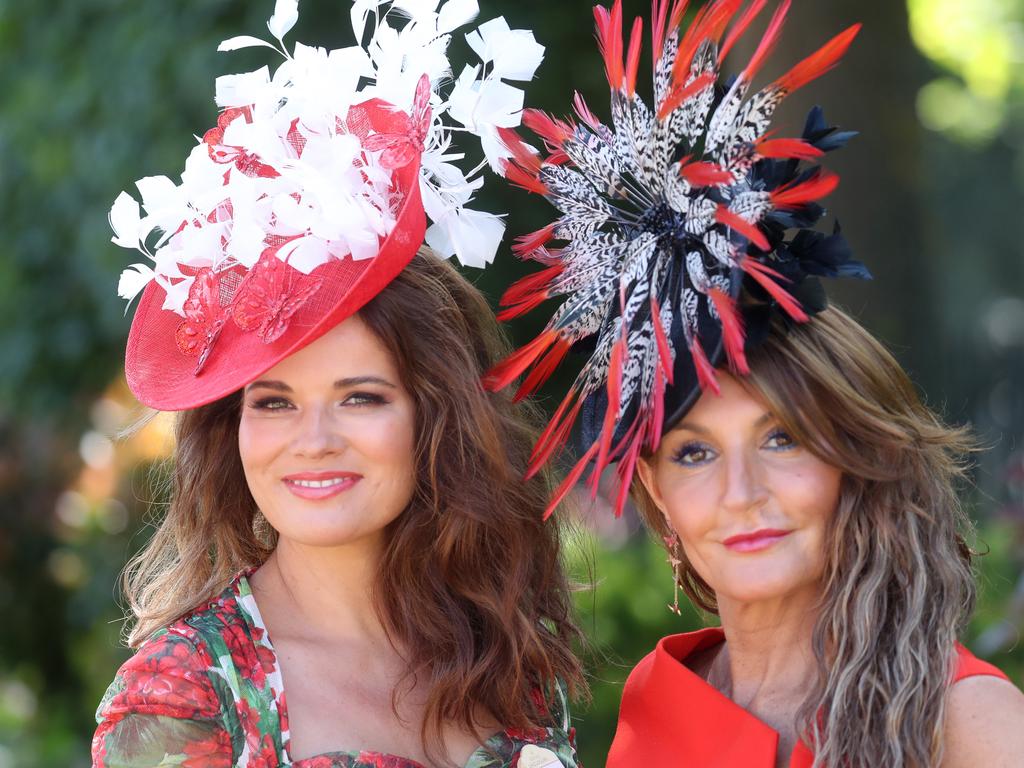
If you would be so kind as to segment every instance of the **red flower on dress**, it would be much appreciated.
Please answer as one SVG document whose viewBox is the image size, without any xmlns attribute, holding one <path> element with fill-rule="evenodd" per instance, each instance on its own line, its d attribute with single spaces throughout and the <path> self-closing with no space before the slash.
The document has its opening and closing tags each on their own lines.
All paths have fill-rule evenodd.
<svg viewBox="0 0 1024 768">
<path fill-rule="evenodd" d="M 246 698 L 236 700 L 235 707 L 242 733 L 251 752 L 258 752 L 261 745 L 261 736 L 259 718 L 259 713 Z"/>
<path fill-rule="evenodd" d="M 355 764 L 361 768 L 402 768 L 410 768 L 412 762 L 407 759 L 392 755 L 369 751 L 360 751 Z"/>
<path fill-rule="evenodd" d="M 247 764 L 247 768 L 276 768 L 279 764 L 277 758 L 277 753 L 270 735 L 265 733 L 260 742 L 258 751 L 252 753 Z"/>
<path fill-rule="evenodd" d="M 205 739 L 188 742 L 184 747 L 183 752 L 187 758 L 180 764 L 185 768 L 231 768 L 232 745 L 229 734 L 225 730 L 218 728 Z"/>
<path fill-rule="evenodd" d="M 337 768 L 334 758 L 327 756 L 317 756 L 315 757 L 301 760 L 303 768 Z"/>
<path fill-rule="evenodd" d="M 139 706 L 155 714 L 166 714 L 181 718 L 185 712 L 190 718 L 219 710 L 219 700 L 203 674 L 194 670 L 194 655 L 189 645 L 183 642 L 168 642 L 164 640 L 156 642 L 149 653 L 131 658 L 121 670 L 125 688 L 111 705 L 121 709 Z"/>
<path fill-rule="evenodd" d="M 511 738 L 529 742 L 536 742 L 546 740 L 549 736 L 549 731 L 545 728 L 510 728 L 505 731 L 506 735 Z"/>
<path fill-rule="evenodd" d="M 240 624 L 232 623 L 226 625 L 220 633 L 231 655 L 232 662 L 242 678 L 250 681 L 257 687 L 261 689 L 266 685 L 266 671 L 265 662 L 260 658 L 252 641 Z M 273 668 L 271 656 L 271 669 Z"/>
</svg>

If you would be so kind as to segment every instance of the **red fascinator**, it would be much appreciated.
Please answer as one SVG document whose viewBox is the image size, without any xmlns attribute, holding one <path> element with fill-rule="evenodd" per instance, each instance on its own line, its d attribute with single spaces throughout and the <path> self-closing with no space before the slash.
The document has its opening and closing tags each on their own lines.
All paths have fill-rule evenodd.
<svg viewBox="0 0 1024 768">
<path fill-rule="evenodd" d="M 265 45 L 285 58 L 272 77 L 268 69 L 217 78 L 217 103 L 223 110 L 217 124 L 194 146 L 178 184 L 165 177 L 148 177 L 136 182 L 143 204 L 122 192 L 109 213 L 116 244 L 141 251 L 149 261 L 133 265 L 120 276 L 119 294 L 130 301 L 141 293 L 126 347 L 126 379 L 140 402 L 163 411 L 199 407 L 234 392 L 358 311 L 398 275 L 425 241 L 444 257 L 455 255 L 465 264 L 482 266 L 491 260 L 504 230 L 499 217 L 466 207 L 481 184 L 481 163 L 465 174 L 454 164 L 446 116 L 479 137 L 492 167 L 508 153 L 496 138 L 497 128 L 518 124 L 523 92 L 503 81 L 530 79 L 544 51 L 534 43 L 510 70 L 492 62 L 499 38 L 533 39 L 529 31 L 509 30 L 503 19 L 494 19 L 466 37 L 488 67 L 467 67 L 448 95 L 436 93 L 433 84 L 453 83 L 445 53 L 452 30 L 470 21 L 478 11 L 473 1 L 426 2 L 414 12 L 401 3 L 373 2 L 374 26 L 367 45 L 328 51 L 296 43 L 290 53 L 282 39 L 298 19 L 297 0 L 279 0 L 268 26 L 277 44 L 244 35 L 222 42 L 220 51 Z M 351 17 L 356 39 L 363 40 L 368 14 L 354 7 Z M 479 115 L 471 106 L 482 93 L 492 111 Z M 398 15 L 401 34 L 388 22 Z"/>
</svg>

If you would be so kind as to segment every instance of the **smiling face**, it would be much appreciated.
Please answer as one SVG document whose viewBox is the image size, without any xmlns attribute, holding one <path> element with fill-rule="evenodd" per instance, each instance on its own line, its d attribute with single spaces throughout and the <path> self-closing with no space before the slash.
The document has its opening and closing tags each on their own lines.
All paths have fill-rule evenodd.
<svg viewBox="0 0 1024 768">
<path fill-rule="evenodd" d="M 715 591 L 717 599 L 746 603 L 785 597 L 801 592 L 818 593 L 824 568 L 826 531 L 839 499 L 841 471 L 819 459 L 796 443 L 764 404 L 729 375 L 719 372 L 721 396 L 706 392 L 676 427 L 665 435 L 657 453 L 639 465 L 640 479 L 678 537 L 686 558 L 698 575 Z"/>
<path fill-rule="evenodd" d="M 380 542 L 384 528 L 408 506 L 414 487 L 415 407 L 410 393 L 404 388 L 391 353 L 357 316 L 353 316 L 295 354 L 291 355 L 244 389 L 238 436 L 240 453 L 246 480 L 259 509 L 282 538 L 313 546 L 341 546 L 356 542 Z"/>
</svg>

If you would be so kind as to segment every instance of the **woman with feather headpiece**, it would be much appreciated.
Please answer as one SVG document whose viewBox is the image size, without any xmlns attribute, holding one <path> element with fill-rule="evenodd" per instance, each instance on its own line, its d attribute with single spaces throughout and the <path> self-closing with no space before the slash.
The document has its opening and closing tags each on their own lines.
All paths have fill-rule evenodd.
<svg viewBox="0 0 1024 768">
<path fill-rule="evenodd" d="M 539 155 L 510 129 L 501 134 L 511 155 L 505 174 L 514 183 L 548 198 L 562 214 L 553 224 L 518 240 L 518 253 L 545 266 L 507 289 L 503 317 L 517 316 L 556 296 L 564 300 L 538 337 L 490 371 L 488 385 L 499 390 L 525 374 L 516 396 L 525 396 L 543 383 L 571 350 L 583 353 L 584 366 L 535 448 L 528 477 L 559 451 L 578 421 L 582 455 L 547 507 L 549 515 L 587 473 L 594 495 L 603 472 L 617 462 L 617 513 L 631 493 L 649 528 L 666 544 L 674 582 L 698 607 L 720 618 L 722 626 L 665 638 L 631 671 L 607 768 L 695 765 L 704 768 L 849 768 L 1019 765 L 1024 751 L 1024 696 L 998 671 L 956 643 L 974 600 L 968 521 L 954 492 L 971 445 L 965 430 L 947 427 L 920 400 L 907 376 L 888 352 L 848 315 L 827 305 L 819 277 L 869 277 L 837 229 L 827 235 L 811 228 L 825 213 L 818 201 L 836 188 L 837 178 L 816 163 L 852 136 L 828 126 L 820 109 L 813 110 L 799 139 L 769 134 L 771 115 L 784 97 L 835 67 L 859 30 L 853 25 L 766 86 L 752 87 L 782 31 L 790 2 L 780 2 L 740 74 L 722 83 L 723 61 L 767 6 L 767 0 L 710 0 L 683 26 L 687 0 L 654 0 L 652 22 L 654 107 L 649 109 L 636 93 L 644 24 L 637 19 L 625 44 L 620 0 L 609 10 L 596 7 L 597 35 L 611 89 L 611 126 L 602 124 L 577 93 L 575 122 L 527 111 L 523 122 L 541 138 L 547 155 Z"/>
</svg>

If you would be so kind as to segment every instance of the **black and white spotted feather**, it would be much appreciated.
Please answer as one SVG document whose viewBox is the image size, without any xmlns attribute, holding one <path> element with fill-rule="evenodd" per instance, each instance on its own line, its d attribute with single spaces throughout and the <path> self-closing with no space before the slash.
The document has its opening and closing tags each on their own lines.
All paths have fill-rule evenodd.
<svg viewBox="0 0 1024 768">
<path fill-rule="evenodd" d="M 768 138 L 772 113 L 785 96 L 837 65 L 860 27 L 850 27 L 779 78 L 754 91 L 753 82 L 779 37 L 790 1 L 779 4 L 747 65 L 733 78 L 720 83 L 723 59 L 767 4 L 767 0 L 712 0 L 699 9 L 685 27 L 686 0 L 655 0 L 653 10 L 653 109 L 636 94 L 642 24 L 636 22 L 624 52 L 621 0 L 610 9 L 595 7 L 597 35 L 611 89 L 610 125 L 601 124 L 578 94 L 574 100 L 578 121 L 562 120 L 528 109 L 522 122 L 541 137 L 550 155 L 541 158 L 511 130 L 499 131 L 512 156 L 505 170 L 510 181 L 545 196 L 561 214 L 549 227 L 518 239 L 517 254 L 544 264 L 545 269 L 512 285 L 503 297 L 501 319 L 519 316 L 553 297 L 563 300 L 540 335 L 489 372 L 486 385 L 498 390 L 525 374 L 516 396 L 521 398 L 540 387 L 572 348 L 587 354 L 586 362 L 533 452 L 531 475 L 565 443 L 575 422 L 582 421 L 583 454 L 551 502 L 549 514 L 590 465 L 592 488 L 608 463 L 619 462 L 620 490 L 615 509 L 621 511 L 638 457 L 644 449 L 655 450 L 663 432 L 678 420 L 703 389 L 717 390 L 715 367 L 725 362 L 738 374 L 748 371 L 744 350 L 751 306 L 778 308 L 795 321 L 803 321 L 819 307 L 801 303 L 802 286 L 819 275 L 869 277 L 863 266 L 853 260 L 839 231 L 828 237 L 809 229 L 825 212 L 816 201 L 836 188 L 837 178 L 812 163 L 853 136 L 827 127 L 820 109 L 812 110 L 800 140 Z"/>
</svg>

